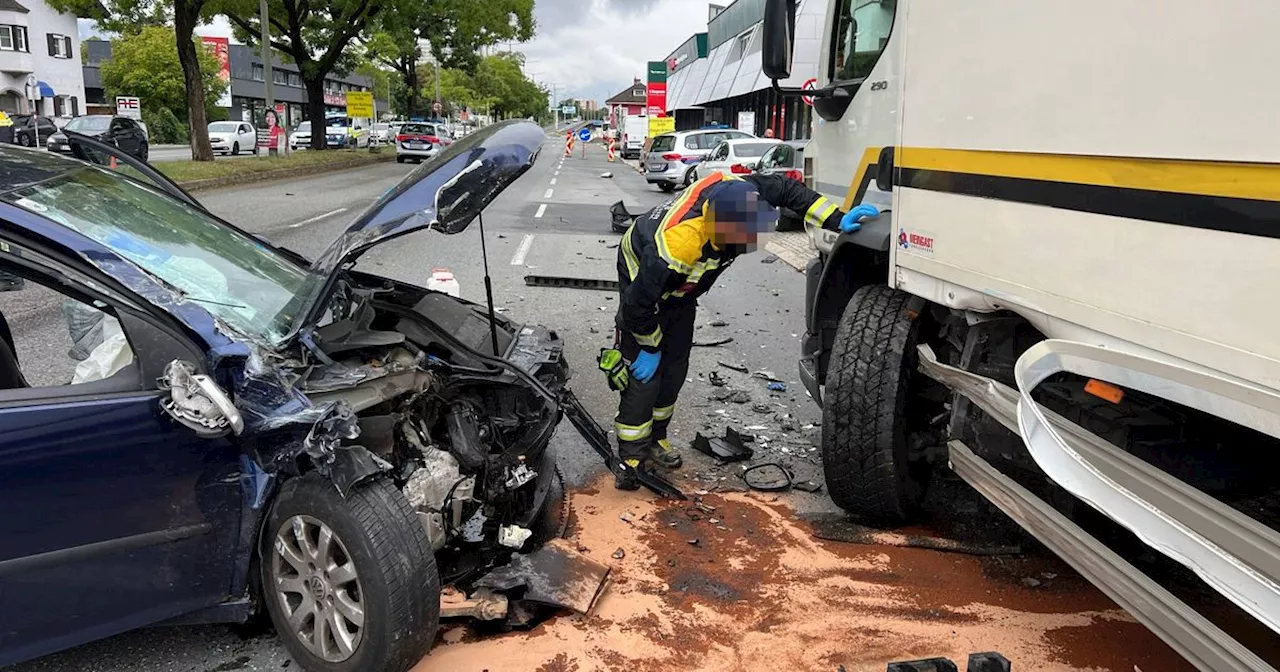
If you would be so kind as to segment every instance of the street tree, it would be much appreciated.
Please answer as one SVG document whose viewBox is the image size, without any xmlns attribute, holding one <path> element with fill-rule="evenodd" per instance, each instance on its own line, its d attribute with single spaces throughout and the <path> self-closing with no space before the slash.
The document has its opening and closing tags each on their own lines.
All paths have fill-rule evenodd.
<svg viewBox="0 0 1280 672">
<path fill-rule="evenodd" d="M 307 118 L 322 125 L 325 113 L 324 84 L 327 77 L 336 72 L 349 72 L 359 65 L 357 50 L 352 48 L 358 37 L 368 36 L 373 21 L 381 15 L 397 15 L 402 9 L 418 4 L 424 0 L 332 0 L 322 3 L 305 0 L 268 0 L 268 20 L 272 34 L 270 47 L 297 65 L 307 96 Z M 239 39 L 251 45 L 259 44 L 261 33 L 259 3 L 254 0 L 219 0 Z M 312 133 L 310 148 L 316 150 L 326 149 L 324 133 Z"/>
<path fill-rule="evenodd" d="M 443 90 L 449 79 L 443 70 L 456 70 L 468 75 L 473 73 L 480 62 L 480 49 L 505 42 L 530 40 L 536 31 L 533 13 L 534 0 L 420 0 L 406 3 L 398 12 L 382 14 L 364 45 L 369 56 L 397 72 L 403 81 L 402 95 L 406 116 L 418 116 L 424 112 L 422 101 L 425 97 L 434 98 L 434 75 L 423 76 L 422 63 L 426 44 L 433 60 L 441 66 L 441 96 L 449 101 Z M 429 81 L 433 86 L 424 86 Z"/>
<path fill-rule="evenodd" d="M 182 128 L 170 129 L 164 120 L 191 118 L 190 102 L 173 29 L 167 26 L 149 25 L 141 28 L 139 32 L 112 39 L 112 58 L 101 66 L 102 82 L 108 96 L 127 95 L 140 97 L 145 121 L 153 136 L 164 142 L 181 141 L 190 137 Z M 199 75 L 199 97 L 201 101 L 216 100 L 228 85 L 219 77 L 219 63 L 209 50 L 193 43 L 196 48 Z M 207 111 L 202 109 L 200 117 L 204 117 Z"/>
<path fill-rule="evenodd" d="M 213 154 L 208 140 L 205 88 L 200 58 L 201 47 L 196 44 L 194 30 L 200 24 L 210 21 L 217 12 L 214 4 L 221 0 L 47 0 L 49 6 L 57 11 L 70 12 L 79 17 L 95 19 L 103 29 L 127 36 L 138 34 L 144 27 L 166 25 L 172 20 L 174 41 L 185 87 L 188 132 L 193 161 L 213 161 Z"/>
</svg>

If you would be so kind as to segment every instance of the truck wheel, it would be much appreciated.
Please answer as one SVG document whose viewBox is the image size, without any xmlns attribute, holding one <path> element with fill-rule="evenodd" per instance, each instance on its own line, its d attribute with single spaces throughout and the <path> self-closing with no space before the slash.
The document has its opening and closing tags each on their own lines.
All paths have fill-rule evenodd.
<svg viewBox="0 0 1280 672">
<path fill-rule="evenodd" d="M 421 659 L 430 648 L 438 629 L 440 585 L 433 552 L 422 524 L 403 495 L 388 480 L 379 478 L 356 486 L 344 498 L 331 483 L 315 474 L 286 481 L 267 518 L 261 567 L 262 588 L 267 610 L 290 655 L 305 669 L 315 672 L 356 672 L 366 670 L 404 671 Z"/>
<path fill-rule="evenodd" d="M 907 414 L 915 372 L 919 323 L 907 311 L 910 295 L 879 284 L 858 289 L 844 310 L 835 339 L 828 372 L 823 415 L 822 455 L 827 488 L 834 502 L 846 511 L 880 522 L 900 522 L 912 516 L 919 504 L 930 480 L 931 466 L 923 456 L 912 456 L 908 437 L 912 418 Z"/>
</svg>

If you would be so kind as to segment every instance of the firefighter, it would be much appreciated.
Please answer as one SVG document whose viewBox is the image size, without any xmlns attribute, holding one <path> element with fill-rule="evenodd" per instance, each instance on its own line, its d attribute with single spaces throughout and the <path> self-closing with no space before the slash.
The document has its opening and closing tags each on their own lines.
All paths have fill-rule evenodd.
<svg viewBox="0 0 1280 672">
<path fill-rule="evenodd" d="M 687 370 L 695 325 L 696 299 L 707 291 L 738 255 L 755 250 L 760 234 L 775 228 L 781 206 L 803 214 L 807 224 L 849 232 L 857 229 L 861 218 L 880 214 L 872 205 L 861 205 L 844 214 L 834 203 L 795 180 L 770 175 L 728 176 L 715 173 L 690 185 L 679 196 L 637 218 L 620 240 L 618 262 L 620 305 L 616 317 L 617 347 L 628 364 L 628 382 L 621 386 L 621 397 L 615 423 L 619 459 L 627 466 L 616 473 L 616 488 L 632 491 L 640 486 L 635 471 L 648 469 L 650 461 L 666 468 L 679 468 L 682 454 L 670 444 L 667 432 Z"/>
</svg>

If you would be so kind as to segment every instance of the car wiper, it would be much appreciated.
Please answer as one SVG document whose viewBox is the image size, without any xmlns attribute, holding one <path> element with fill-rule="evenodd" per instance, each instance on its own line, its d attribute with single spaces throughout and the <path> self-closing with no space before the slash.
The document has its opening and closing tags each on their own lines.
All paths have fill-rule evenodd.
<svg viewBox="0 0 1280 672">
<path fill-rule="evenodd" d="M 248 306 L 237 304 L 217 301 L 209 299 L 198 298 L 184 293 L 181 300 L 186 300 L 235 308 L 240 309 L 248 309 Z"/>
</svg>

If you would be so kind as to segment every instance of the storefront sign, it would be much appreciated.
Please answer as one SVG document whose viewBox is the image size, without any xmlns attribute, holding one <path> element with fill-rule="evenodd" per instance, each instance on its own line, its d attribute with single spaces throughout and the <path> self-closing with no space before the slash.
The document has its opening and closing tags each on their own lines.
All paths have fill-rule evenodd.
<svg viewBox="0 0 1280 672">
<path fill-rule="evenodd" d="M 219 65 L 219 77 L 226 85 L 222 94 L 216 102 L 217 107 L 230 108 L 232 104 L 232 99 L 230 83 L 229 38 L 223 37 L 205 37 L 201 38 L 204 45 L 212 51 Z"/>
<path fill-rule="evenodd" d="M 675 128 L 675 119 L 672 117 L 654 117 L 650 116 L 648 119 L 648 137 L 652 138 L 662 134 L 674 132 Z"/>
<path fill-rule="evenodd" d="M 344 94 L 339 92 L 326 92 L 323 94 L 324 104 L 329 106 L 342 107 L 346 106 L 346 98 Z"/>
<path fill-rule="evenodd" d="M 667 64 L 663 61 L 653 61 L 648 63 L 648 74 L 646 98 L 647 114 L 651 119 L 659 115 L 664 115 L 666 110 L 667 76 Z"/>
<path fill-rule="evenodd" d="M 116 113 L 120 116 L 137 120 L 141 120 L 141 114 L 140 99 L 137 97 L 121 96 L 117 96 L 115 101 L 116 103 Z"/>
<path fill-rule="evenodd" d="M 346 98 L 347 109 L 346 114 L 348 118 L 365 118 L 372 119 L 375 115 L 373 97 L 372 92 L 366 91 L 352 91 L 347 93 Z"/>
</svg>

